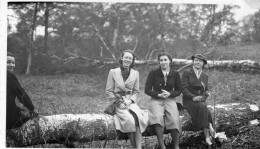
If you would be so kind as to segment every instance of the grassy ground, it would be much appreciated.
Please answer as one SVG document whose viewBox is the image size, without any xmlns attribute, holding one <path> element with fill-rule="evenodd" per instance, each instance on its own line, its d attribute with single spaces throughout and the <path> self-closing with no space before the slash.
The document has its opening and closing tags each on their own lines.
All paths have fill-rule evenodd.
<svg viewBox="0 0 260 149">
<path fill-rule="evenodd" d="M 22 75 L 18 76 L 21 83 L 32 99 L 37 111 L 42 115 L 47 115 L 69 113 L 79 114 L 88 113 L 102 113 L 108 102 L 105 97 L 105 87 L 108 70 L 102 70 L 102 73 L 98 74 L 71 74 L 48 76 L 26 76 Z M 214 99 L 216 103 L 244 102 L 260 104 L 259 97 L 260 99 L 260 77 L 257 75 L 252 75 L 239 73 L 225 72 L 221 72 L 213 70 L 208 70 L 207 72 L 210 77 L 210 89 L 213 95 L 208 100 L 209 104 L 213 105 Z M 140 98 L 137 103 L 143 108 L 147 108 L 146 106 L 149 101 L 149 96 L 144 94 L 144 86 L 147 75 L 150 69 L 154 69 L 146 66 L 136 68 L 140 71 Z M 100 143 L 94 143 L 80 144 L 76 147 L 99 147 Z M 155 138 L 150 138 L 148 137 L 145 144 L 151 145 L 156 143 Z M 118 144 L 124 147 L 130 147 L 129 141 L 127 142 L 123 141 L 119 141 Z M 111 145 L 113 142 L 109 141 Z M 35 147 L 41 147 L 40 145 Z M 181 100 L 180 96 L 178 99 Z"/>
<path fill-rule="evenodd" d="M 97 74 L 71 74 L 47 76 L 29 76 L 19 75 L 18 78 L 25 89 L 32 99 L 36 108 L 42 115 L 46 115 L 66 113 L 102 113 L 108 102 L 105 95 L 106 77 L 107 79 L 108 70 L 104 70 L 104 72 Z M 244 102 L 255 103 L 259 104 L 260 92 L 260 79 L 259 75 L 253 75 L 238 73 L 211 70 L 206 72 L 209 76 L 209 82 L 212 95 L 208 102 L 212 104 L 214 98 L 216 103 Z M 138 103 L 141 107 L 146 108 L 146 104 L 149 100 L 149 96 L 144 94 L 144 86 L 146 78 L 150 69 L 154 69 L 146 66 L 136 68 L 140 73 L 140 98 Z"/>
<path fill-rule="evenodd" d="M 103 113 L 103 111 L 109 102 L 106 100 L 105 89 L 108 72 L 111 67 L 104 67 L 92 72 L 91 71 L 87 74 L 69 74 L 46 76 L 30 76 L 18 75 L 18 78 L 25 89 L 31 98 L 38 112 L 42 115 L 48 115 L 70 113 L 76 114 L 93 113 Z M 214 100 L 218 103 L 243 102 L 260 104 L 260 76 L 240 73 L 235 73 L 226 71 L 206 70 L 206 72 L 209 76 L 210 91 L 212 92 L 212 96 L 208 100 L 209 104 L 213 104 Z M 246 59 L 257 60 L 260 56 L 260 45 L 244 46 L 235 45 L 229 48 L 228 50 L 223 48 L 218 49 L 214 54 L 214 58 L 225 59 Z M 149 96 L 144 94 L 144 85 L 148 74 L 150 70 L 159 66 L 147 66 L 140 66 L 136 67 L 140 74 L 140 96 L 138 103 L 142 108 L 146 109 L 147 102 L 149 102 Z M 123 142 L 119 142 L 124 146 L 129 146 L 129 140 L 127 143 Z M 87 147 L 86 145 L 78 146 L 79 147 Z M 181 96 L 177 99 L 181 102 Z M 153 144 L 155 141 L 157 139 L 153 139 Z"/>
</svg>

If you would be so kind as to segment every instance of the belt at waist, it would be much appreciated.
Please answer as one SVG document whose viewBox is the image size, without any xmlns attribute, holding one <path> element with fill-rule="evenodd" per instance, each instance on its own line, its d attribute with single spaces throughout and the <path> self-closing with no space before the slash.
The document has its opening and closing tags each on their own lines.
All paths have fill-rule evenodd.
<svg viewBox="0 0 260 149">
<path fill-rule="evenodd" d="M 133 91 L 128 91 L 126 92 L 115 92 L 115 94 L 120 94 L 118 95 L 125 96 L 133 93 L 131 92 Z"/>
</svg>

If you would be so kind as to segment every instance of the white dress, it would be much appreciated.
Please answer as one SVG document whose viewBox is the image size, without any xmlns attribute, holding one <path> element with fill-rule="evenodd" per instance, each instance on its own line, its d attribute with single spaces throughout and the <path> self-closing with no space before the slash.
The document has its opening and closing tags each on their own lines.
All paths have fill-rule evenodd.
<svg viewBox="0 0 260 149">
<path fill-rule="evenodd" d="M 117 130 L 119 130 L 124 133 L 132 132 L 136 132 L 136 127 L 135 120 L 133 116 L 130 112 L 130 110 L 134 112 L 136 115 L 138 119 L 138 124 L 142 134 L 145 130 L 148 125 L 148 111 L 146 110 L 140 109 L 136 102 L 137 98 L 137 96 L 139 93 L 139 72 L 135 70 L 131 69 L 130 72 L 129 76 L 125 82 L 121 74 L 121 69 L 119 68 L 114 68 L 116 69 L 111 69 L 108 76 L 106 88 L 106 92 L 108 96 L 108 98 L 116 99 L 115 94 L 115 93 L 120 92 L 129 92 L 131 93 L 124 96 L 123 97 L 123 98 L 127 105 L 127 109 L 121 109 L 117 107 L 116 109 L 116 113 L 114 116 L 115 126 Z"/>
</svg>

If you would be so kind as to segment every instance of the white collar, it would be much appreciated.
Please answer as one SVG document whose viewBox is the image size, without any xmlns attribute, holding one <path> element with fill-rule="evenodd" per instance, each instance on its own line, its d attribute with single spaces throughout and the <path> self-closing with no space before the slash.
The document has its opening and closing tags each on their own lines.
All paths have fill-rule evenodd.
<svg viewBox="0 0 260 149">
<path fill-rule="evenodd" d="M 166 70 L 162 70 L 161 68 L 161 70 L 164 75 L 164 76 L 169 74 L 170 70 L 170 68 Z"/>
<path fill-rule="evenodd" d="M 193 66 L 193 69 L 198 79 L 199 79 L 202 72 L 202 69 L 199 70 L 197 69 Z"/>
</svg>

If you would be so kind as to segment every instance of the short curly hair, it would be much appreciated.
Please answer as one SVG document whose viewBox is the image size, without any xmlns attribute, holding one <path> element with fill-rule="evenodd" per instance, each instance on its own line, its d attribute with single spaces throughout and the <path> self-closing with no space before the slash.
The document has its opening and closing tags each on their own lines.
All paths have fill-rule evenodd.
<svg viewBox="0 0 260 149">
<path fill-rule="evenodd" d="M 158 55 L 158 61 L 160 61 L 160 57 L 163 56 L 167 56 L 170 61 L 170 65 L 172 62 L 172 58 L 171 54 L 167 53 L 169 52 L 162 51 L 164 52 L 160 52 Z"/>
</svg>

